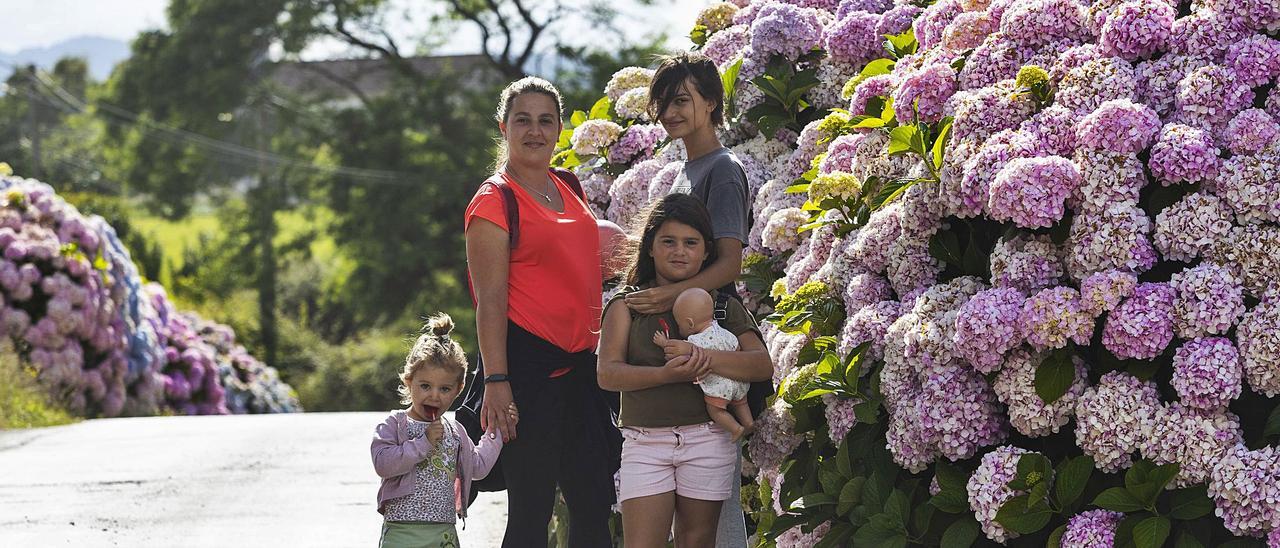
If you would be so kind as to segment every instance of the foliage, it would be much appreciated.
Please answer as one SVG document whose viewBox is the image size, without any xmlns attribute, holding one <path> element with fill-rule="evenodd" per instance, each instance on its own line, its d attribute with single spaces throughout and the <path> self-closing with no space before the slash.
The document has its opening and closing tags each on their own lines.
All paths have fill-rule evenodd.
<svg viewBox="0 0 1280 548">
<path fill-rule="evenodd" d="M 45 390 L 37 382 L 34 371 L 20 363 L 15 353 L 6 341 L 4 350 L 0 350 L 0 430 L 31 428 L 60 425 L 74 422 L 74 418 L 58 405 L 50 400 Z"/>
</svg>

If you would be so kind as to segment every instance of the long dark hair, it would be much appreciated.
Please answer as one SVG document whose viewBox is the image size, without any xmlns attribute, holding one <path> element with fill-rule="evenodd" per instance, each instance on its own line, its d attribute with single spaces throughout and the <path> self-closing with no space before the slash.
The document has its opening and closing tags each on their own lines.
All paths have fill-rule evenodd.
<svg viewBox="0 0 1280 548">
<path fill-rule="evenodd" d="M 658 121 L 683 88 L 685 82 L 689 80 L 698 93 L 707 100 L 714 102 L 716 106 L 711 114 L 711 121 L 714 126 L 721 126 L 724 122 L 725 98 L 724 86 L 718 69 L 714 62 L 704 54 L 693 52 L 682 52 L 671 56 L 663 57 L 651 81 L 648 108 L 653 119 Z"/>
<path fill-rule="evenodd" d="M 677 221 L 693 228 L 701 234 L 705 242 L 708 254 L 699 269 L 715 262 L 718 256 L 714 241 L 709 213 L 702 202 L 689 194 L 674 193 L 668 195 L 652 206 L 647 215 L 640 241 L 627 274 L 627 285 L 639 286 L 656 280 L 656 268 L 654 260 L 650 253 L 658 230 L 666 221 Z"/>
</svg>

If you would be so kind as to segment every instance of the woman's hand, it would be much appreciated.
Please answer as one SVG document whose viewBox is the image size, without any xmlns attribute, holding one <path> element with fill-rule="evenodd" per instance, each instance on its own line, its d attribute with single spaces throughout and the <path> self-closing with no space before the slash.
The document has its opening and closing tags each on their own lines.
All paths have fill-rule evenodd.
<svg viewBox="0 0 1280 548">
<path fill-rule="evenodd" d="M 688 382 L 696 382 L 710 372 L 710 357 L 703 349 L 694 346 L 691 354 L 674 357 L 665 363 L 663 371 L 666 371 L 669 383 Z"/>
<path fill-rule="evenodd" d="M 671 310 L 677 297 L 681 291 L 674 283 L 670 285 L 659 286 L 630 293 L 624 298 L 626 305 L 636 312 L 649 315 L 662 314 Z"/>
<path fill-rule="evenodd" d="M 509 382 L 486 383 L 482 404 L 481 415 L 481 428 L 487 432 L 495 428 L 501 431 L 504 443 L 516 439 L 516 421 L 512 412 L 515 407 Z"/>
</svg>

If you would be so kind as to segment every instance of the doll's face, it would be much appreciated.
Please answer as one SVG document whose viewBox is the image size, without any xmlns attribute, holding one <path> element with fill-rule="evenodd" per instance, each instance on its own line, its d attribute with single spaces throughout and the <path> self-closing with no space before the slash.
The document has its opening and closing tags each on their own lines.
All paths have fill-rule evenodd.
<svg viewBox="0 0 1280 548">
<path fill-rule="evenodd" d="M 414 412 L 422 418 L 429 420 L 434 420 L 444 411 L 448 409 L 461 391 L 463 384 L 455 373 L 441 367 L 433 367 L 429 365 L 418 369 L 410 380 L 408 384 Z"/>
</svg>

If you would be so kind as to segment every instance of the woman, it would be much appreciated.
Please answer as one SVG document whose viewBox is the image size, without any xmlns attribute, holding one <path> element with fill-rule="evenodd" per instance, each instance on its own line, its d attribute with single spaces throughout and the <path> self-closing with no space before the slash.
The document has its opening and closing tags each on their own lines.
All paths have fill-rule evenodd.
<svg viewBox="0 0 1280 548">
<path fill-rule="evenodd" d="M 495 174 L 477 193 L 464 214 L 468 268 L 475 300 L 478 341 L 485 375 L 485 392 L 480 414 L 483 429 L 494 423 L 508 440 L 500 462 L 508 493 L 508 520 L 503 547 L 545 546 L 557 485 L 563 494 L 570 514 L 570 547 L 609 546 L 608 520 L 614 499 L 613 474 L 618 456 L 612 452 L 618 433 L 612 424 L 609 409 L 595 382 L 595 350 L 599 328 L 601 293 L 598 228 L 586 203 L 548 168 L 561 128 L 562 101 L 557 90 L 543 79 L 528 77 L 510 84 L 502 93 L 497 110 L 502 149 Z M 511 188 L 519 211 L 518 239 L 513 247 L 499 183 Z M 513 400 L 523 414 L 518 427 L 508 421 L 505 410 Z"/>
<path fill-rule="evenodd" d="M 704 202 L 710 214 L 716 259 L 697 276 L 667 287 L 657 287 L 629 295 L 625 303 L 637 312 L 651 314 L 665 313 L 671 309 L 677 295 L 689 288 L 698 287 L 711 291 L 717 289 L 738 298 L 734 284 L 742 269 L 742 252 L 748 239 L 751 206 L 745 170 L 735 154 L 720 143 L 716 130 L 724 124 L 724 89 L 720 73 L 712 60 L 699 53 L 682 53 L 664 59 L 657 69 L 650 85 L 650 111 L 663 126 L 671 138 L 682 140 L 688 157 L 682 176 L 671 191 L 691 194 Z M 734 494 L 724 506 L 720 520 L 717 548 L 746 548 L 746 531 L 739 495 L 740 485 L 735 485 Z M 756 385 L 747 397 L 757 413 L 769 391 L 765 385 Z M 740 458 L 735 467 L 741 474 Z"/>
<path fill-rule="evenodd" d="M 714 546 L 722 503 L 731 496 L 740 478 L 734 473 L 739 451 L 727 432 L 715 425 L 708 417 L 702 391 L 692 383 L 709 372 L 742 381 L 766 380 L 772 376 L 772 364 L 753 319 L 737 300 L 729 299 L 722 326 L 738 337 L 739 351 L 727 352 L 694 348 L 691 355 L 665 360 L 662 348 L 653 343 L 654 334 L 677 325 L 670 311 L 654 314 L 638 313 L 618 302 L 627 297 L 619 294 L 606 307 L 602 328 L 598 372 L 600 387 L 622 392 L 621 421 L 624 439 L 619 489 L 627 547 L 664 547 L 673 522 L 677 548 Z M 638 291 L 667 288 L 690 281 L 716 262 L 717 250 L 711 246 L 713 228 L 705 208 L 698 199 L 684 194 L 671 194 L 658 203 L 649 214 L 626 283 Z"/>
</svg>

